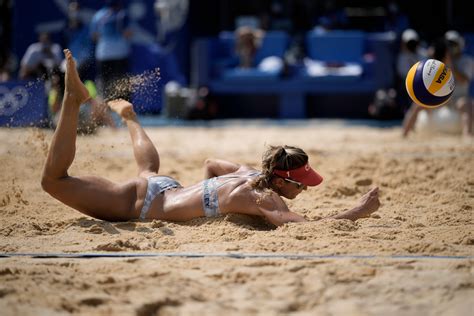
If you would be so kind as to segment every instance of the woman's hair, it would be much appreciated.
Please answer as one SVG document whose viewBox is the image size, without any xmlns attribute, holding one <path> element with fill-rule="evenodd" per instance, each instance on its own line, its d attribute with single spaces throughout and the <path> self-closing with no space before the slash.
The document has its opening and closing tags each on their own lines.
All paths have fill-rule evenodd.
<svg viewBox="0 0 474 316">
<path fill-rule="evenodd" d="M 252 187 L 258 189 L 263 190 L 270 187 L 271 181 L 274 176 L 273 172 L 275 169 L 280 170 L 289 170 L 296 169 L 305 165 L 308 161 L 308 155 L 301 149 L 296 147 L 284 145 L 285 146 L 270 146 L 264 153 L 262 157 L 262 174 L 255 179 L 252 184 Z"/>
</svg>

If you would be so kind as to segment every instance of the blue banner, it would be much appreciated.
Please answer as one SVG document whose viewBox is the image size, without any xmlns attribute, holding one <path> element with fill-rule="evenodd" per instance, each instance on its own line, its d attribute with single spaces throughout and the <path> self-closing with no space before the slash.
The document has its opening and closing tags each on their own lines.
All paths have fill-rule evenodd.
<svg viewBox="0 0 474 316">
<path fill-rule="evenodd" d="M 12 82 L 0 83 L 0 126 L 14 127 L 35 126 L 43 126 L 47 124 L 48 120 L 47 102 L 46 97 L 44 84 L 40 81 L 35 81 L 33 82 Z"/>
</svg>

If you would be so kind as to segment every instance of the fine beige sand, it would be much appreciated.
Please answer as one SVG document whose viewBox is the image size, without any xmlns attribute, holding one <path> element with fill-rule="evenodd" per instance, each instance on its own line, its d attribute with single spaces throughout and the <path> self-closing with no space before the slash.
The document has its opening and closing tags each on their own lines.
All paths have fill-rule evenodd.
<svg viewBox="0 0 474 316">
<path fill-rule="evenodd" d="M 185 186 L 200 181 L 203 175 L 202 163 L 208 157 L 217 157 L 258 167 L 262 152 L 267 144 L 288 144 L 302 147 L 310 156 L 310 163 L 326 178 L 321 186 L 304 191 L 297 199 L 288 202 L 289 208 L 316 222 L 286 224 L 276 229 L 259 218 L 240 215 L 233 215 L 212 219 L 198 219 L 185 223 L 172 223 L 159 221 L 110 223 L 87 217 L 53 199 L 41 190 L 40 176 L 53 131 L 36 129 L 0 129 L 0 253 L 221 253 L 340 255 L 336 258 L 293 259 L 275 258 L 184 258 L 180 257 L 76 259 L 58 258 L 41 259 L 28 257 L 0 258 L 0 315 L 11 315 L 221 315 L 225 313 L 247 315 L 472 315 L 474 304 L 474 141 L 454 135 L 414 135 L 403 141 L 400 128 L 384 129 L 345 125 L 341 122 L 314 121 L 303 126 L 272 126 L 257 122 L 243 125 L 231 122 L 224 127 L 166 127 L 146 129 L 161 155 L 161 173 L 175 177 Z M 136 168 L 127 131 L 103 129 L 95 135 L 78 137 L 76 158 L 70 170 L 71 175 L 99 174 L 115 182 L 135 176 Z M 373 186 L 379 186 L 382 206 L 372 217 L 356 221 L 322 219 L 356 205 L 359 197 Z M 374 257 L 355 258 L 361 254 Z"/>
</svg>

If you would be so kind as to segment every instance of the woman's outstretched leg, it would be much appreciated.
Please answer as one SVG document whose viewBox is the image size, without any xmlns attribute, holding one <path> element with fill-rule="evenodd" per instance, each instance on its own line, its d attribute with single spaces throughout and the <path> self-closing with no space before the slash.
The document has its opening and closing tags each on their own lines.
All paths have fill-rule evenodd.
<svg viewBox="0 0 474 316">
<path fill-rule="evenodd" d="M 53 137 L 52 141 L 43 171 L 42 182 L 43 189 L 58 200 L 71 207 L 93 217 L 110 220 L 125 220 L 137 217 L 146 189 L 146 181 L 142 179 L 136 179 L 123 184 L 117 184 L 102 178 L 93 176 L 75 177 L 68 176 L 68 170 L 74 159 L 79 109 L 80 105 L 90 98 L 87 90 L 79 78 L 74 60 L 70 51 L 65 49 L 66 63 L 65 91 L 59 123 Z"/>
<path fill-rule="evenodd" d="M 410 108 L 405 115 L 405 117 L 403 121 L 403 128 L 402 135 L 403 137 L 407 137 L 410 132 L 414 129 L 418 116 L 419 112 L 423 109 L 422 108 L 414 103 L 413 102 Z"/>
<path fill-rule="evenodd" d="M 127 101 L 120 99 L 114 100 L 107 103 L 112 110 L 119 114 L 127 126 L 130 134 L 133 146 L 134 154 L 138 167 L 138 175 L 145 178 L 148 176 L 157 174 L 160 166 L 160 162 L 159 155 L 155 147 L 139 123 L 135 112 L 134 112 L 132 104 Z"/>
<path fill-rule="evenodd" d="M 70 71 L 69 66 L 65 76 L 65 88 L 61 113 L 57 128 L 54 134 L 44 169 L 44 173 L 49 177 L 59 178 L 67 176 L 67 171 L 73 161 L 75 154 L 75 149 L 78 121 L 78 115 L 80 106 L 90 98 L 88 91 L 82 83 L 76 71 Z M 67 59 L 67 63 L 71 64 L 72 68 L 76 68 L 69 49 L 64 51 Z"/>
</svg>

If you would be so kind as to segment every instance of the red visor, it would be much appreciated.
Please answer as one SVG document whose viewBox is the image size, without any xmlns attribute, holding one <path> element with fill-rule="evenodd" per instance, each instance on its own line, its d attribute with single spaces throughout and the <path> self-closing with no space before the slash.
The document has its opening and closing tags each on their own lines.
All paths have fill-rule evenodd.
<svg viewBox="0 0 474 316">
<path fill-rule="evenodd" d="M 299 168 L 291 170 L 273 170 L 273 174 L 296 181 L 308 186 L 316 186 L 320 184 L 324 179 L 307 163 L 307 164 Z"/>
</svg>

